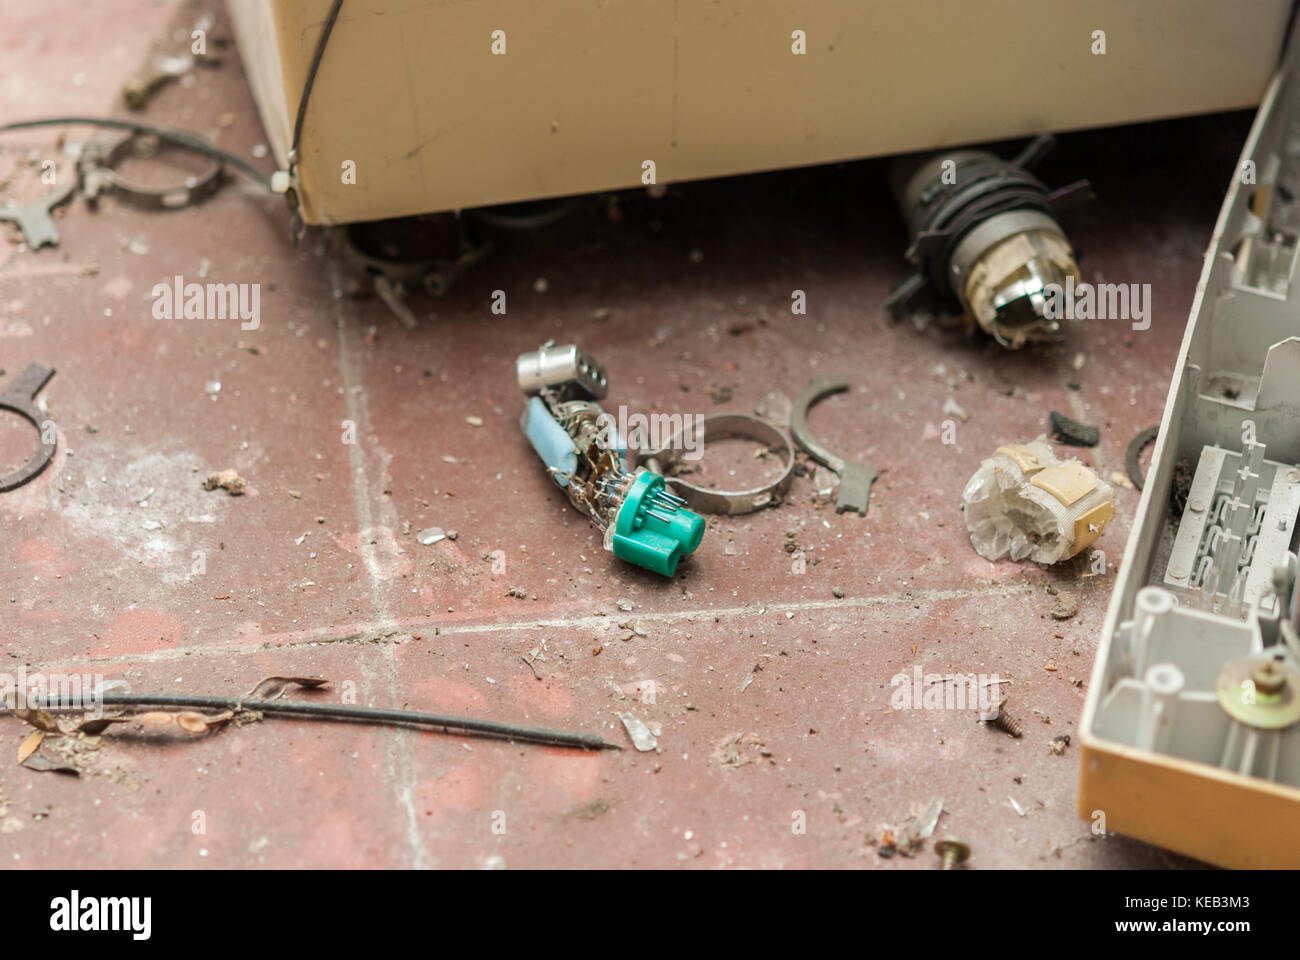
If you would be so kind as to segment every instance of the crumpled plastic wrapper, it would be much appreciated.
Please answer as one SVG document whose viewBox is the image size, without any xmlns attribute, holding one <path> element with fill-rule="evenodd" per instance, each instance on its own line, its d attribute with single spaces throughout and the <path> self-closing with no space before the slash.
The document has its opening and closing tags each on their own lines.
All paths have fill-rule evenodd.
<svg viewBox="0 0 1300 960">
<path fill-rule="evenodd" d="M 1009 555 L 1012 560 L 1029 559 L 1046 566 L 1074 556 L 1097 540 L 1114 513 L 1114 489 L 1076 459 L 1059 460 L 1043 437 L 1032 442 L 1005 445 L 984 461 L 965 486 L 962 506 L 974 550 L 992 562 Z"/>
</svg>

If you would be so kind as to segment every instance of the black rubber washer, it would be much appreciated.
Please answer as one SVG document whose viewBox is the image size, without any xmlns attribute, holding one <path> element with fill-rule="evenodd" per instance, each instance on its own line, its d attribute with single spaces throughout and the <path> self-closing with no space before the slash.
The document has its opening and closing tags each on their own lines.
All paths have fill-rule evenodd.
<svg viewBox="0 0 1300 960">
<path fill-rule="evenodd" d="M 1140 462 L 1140 456 L 1143 450 L 1157 439 L 1159 431 L 1159 424 L 1145 429 L 1136 435 L 1129 444 L 1126 452 L 1125 461 L 1126 471 L 1137 490 L 1141 491 L 1145 485 Z"/>
<path fill-rule="evenodd" d="M 1099 428 L 1080 423 L 1056 411 L 1051 411 L 1049 417 L 1053 438 L 1058 442 L 1066 445 L 1082 447 L 1095 447 L 1101 438 Z"/>
</svg>

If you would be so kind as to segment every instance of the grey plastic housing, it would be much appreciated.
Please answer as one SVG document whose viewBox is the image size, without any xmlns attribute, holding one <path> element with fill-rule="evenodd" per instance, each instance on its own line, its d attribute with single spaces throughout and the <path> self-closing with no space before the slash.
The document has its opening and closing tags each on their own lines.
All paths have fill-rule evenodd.
<svg viewBox="0 0 1300 960">
<path fill-rule="evenodd" d="M 1300 280 L 1297 270 L 1297 239 L 1300 235 L 1300 86 L 1289 63 L 1270 85 L 1244 149 L 1217 222 L 1195 296 L 1144 489 L 1106 617 L 1081 724 L 1081 734 L 1120 746 L 1204 764 L 1227 772 L 1300 788 L 1300 724 L 1272 730 L 1234 720 L 1220 704 L 1215 685 L 1226 665 L 1243 657 L 1272 658 L 1291 668 L 1300 667 L 1300 652 L 1283 627 L 1296 621 L 1297 516 L 1300 511 Z"/>
</svg>

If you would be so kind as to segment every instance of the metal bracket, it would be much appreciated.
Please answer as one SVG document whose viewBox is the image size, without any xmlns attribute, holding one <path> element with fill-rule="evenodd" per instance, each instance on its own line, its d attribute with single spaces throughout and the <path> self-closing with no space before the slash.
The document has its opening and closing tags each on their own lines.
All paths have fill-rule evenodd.
<svg viewBox="0 0 1300 960">
<path fill-rule="evenodd" d="M 14 222 L 19 228 L 29 248 L 34 251 L 46 245 L 58 246 L 60 238 L 59 233 L 52 217 L 53 210 L 70 199 L 77 186 L 76 178 L 69 178 L 63 186 L 55 188 L 42 197 L 26 204 L 0 207 L 0 221 Z"/>
<path fill-rule="evenodd" d="M 816 439 L 809 429 L 807 418 L 810 408 L 823 398 L 849 390 L 849 382 L 841 379 L 816 379 L 794 399 L 791 415 L 791 431 L 796 443 L 814 459 L 835 472 L 840 478 L 836 507 L 836 513 L 852 510 L 864 516 L 867 514 L 871 486 L 879 471 L 872 465 L 848 461 L 832 452 Z"/>
</svg>

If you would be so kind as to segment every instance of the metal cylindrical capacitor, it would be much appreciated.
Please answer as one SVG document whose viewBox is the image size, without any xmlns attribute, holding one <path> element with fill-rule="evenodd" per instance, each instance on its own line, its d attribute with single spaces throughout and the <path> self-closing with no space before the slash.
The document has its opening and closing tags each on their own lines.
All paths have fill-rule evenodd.
<svg viewBox="0 0 1300 960">
<path fill-rule="evenodd" d="M 569 385 L 576 386 L 593 399 L 603 399 L 608 391 L 605 370 L 595 359 L 574 344 L 559 346 L 547 344 L 537 350 L 519 355 L 516 362 L 517 381 L 521 390 L 527 394 L 535 394 L 543 389 Z"/>
</svg>

